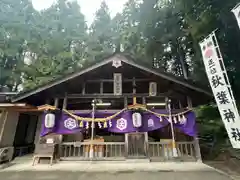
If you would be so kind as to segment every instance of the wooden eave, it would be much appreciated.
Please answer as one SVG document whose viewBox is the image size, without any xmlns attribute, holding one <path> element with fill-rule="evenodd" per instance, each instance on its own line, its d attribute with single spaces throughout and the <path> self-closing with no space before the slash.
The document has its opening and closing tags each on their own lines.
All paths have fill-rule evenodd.
<svg viewBox="0 0 240 180">
<path fill-rule="evenodd" d="M 48 110 L 49 110 L 53 111 L 58 110 L 55 106 L 52 106 L 47 104 L 40 106 L 34 106 L 24 103 L 0 103 L 0 111 L 1 109 L 3 110 L 7 110 L 11 109 L 16 111 L 25 112 L 39 112 L 37 111 L 42 112 Z"/>
<path fill-rule="evenodd" d="M 118 59 L 122 61 L 122 62 L 137 68 L 156 75 L 162 78 L 176 83 L 193 90 L 199 92 L 203 93 L 209 96 L 212 96 L 212 93 L 205 89 L 197 86 L 194 83 L 179 77 L 177 77 L 169 73 L 164 72 L 157 69 L 152 68 L 141 65 L 131 60 L 124 55 L 119 54 L 115 54 L 98 63 L 80 71 L 71 74 L 61 78 L 55 80 L 29 91 L 24 92 L 12 97 L 12 102 L 16 102 L 35 94 L 36 94 L 43 91 L 60 84 L 89 72 L 94 70 L 102 66 L 112 62 L 114 59 Z"/>
<path fill-rule="evenodd" d="M 5 109 L 10 109 L 18 111 L 34 111 L 38 109 L 34 106 L 24 103 L 0 103 L 0 109 L 7 110 Z"/>
</svg>

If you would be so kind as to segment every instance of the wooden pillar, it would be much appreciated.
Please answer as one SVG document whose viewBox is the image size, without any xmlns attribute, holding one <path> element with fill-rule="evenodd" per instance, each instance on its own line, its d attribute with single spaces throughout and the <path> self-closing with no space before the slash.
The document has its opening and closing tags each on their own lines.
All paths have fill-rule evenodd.
<svg viewBox="0 0 240 180">
<path fill-rule="evenodd" d="M 65 96 L 63 100 L 63 104 L 62 109 L 67 109 L 67 102 L 68 98 L 67 100 L 67 95 L 65 92 Z M 59 138 L 59 142 L 61 143 L 63 139 L 63 135 L 60 135 Z M 84 87 L 84 89 L 85 89 L 85 88 Z"/>
<path fill-rule="evenodd" d="M 165 109 L 168 110 L 168 102 L 169 98 L 167 97 L 165 97 L 165 101 L 166 105 L 165 104 Z"/>
<path fill-rule="evenodd" d="M 59 100 L 60 99 L 56 98 L 54 100 L 54 106 L 57 107 L 59 106 Z"/>
<path fill-rule="evenodd" d="M 179 109 L 180 109 L 184 108 L 182 106 L 181 100 L 179 100 Z"/>
<path fill-rule="evenodd" d="M 82 91 L 82 95 L 86 94 L 85 93 L 85 88 L 86 84 L 84 82 L 83 84 Z"/>
<path fill-rule="evenodd" d="M 146 105 L 146 97 L 142 97 L 142 104 L 145 105 Z"/>
<path fill-rule="evenodd" d="M 194 139 L 194 143 L 195 151 L 197 162 L 202 162 L 201 151 L 200 152 L 199 140 L 198 136 L 195 136 Z M 188 108 L 191 109 L 192 107 L 192 99 L 188 96 L 187 95 L 187 100 Z"/>
<path fill-rule="evenodd" d="M 134 76 L 132 83 L 133 89 L 133 96 L 134 94 L 133 99 L 133 104 L 137 104 L 137 99 L 135 95 L 136 95 L 136 80 Z"/>
<path fill-rule="evenodd" d="M 103 81 L 101 81 L 100 84 L 100 94 L 103 94 Z"/>
<path fill-rule="evenodd" d="M 188 109 L 190 109 L 194 106 L 192 104 L 192 100 L 188 95 L 187 97 L 187 101 Z"/>
<path fill-rule="evenodd" d="M 145 152 L 147 157 L 149 157 L 148 148 L 149 150 L 148 137 L 148 132 L 144 132 L 145 140 Z"/>
<path fill-rule="evenodd" d="M 125 133 L 125 158 L 129 157 L 128 156 L 128 133 Z"/>
<path fill-rule="evenodd" d="M 67 109 L 67 94 L 65 94 L 65 97 L 64 97 L 62 109 Z"/>
</svg>

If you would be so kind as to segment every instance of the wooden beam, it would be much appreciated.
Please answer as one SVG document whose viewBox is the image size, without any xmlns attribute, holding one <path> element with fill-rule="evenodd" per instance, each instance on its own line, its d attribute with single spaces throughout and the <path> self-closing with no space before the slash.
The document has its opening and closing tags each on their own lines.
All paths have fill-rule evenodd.
<svg viewBox="0 0 240 180">
<path fill-rule="evenodd" d="M 133 98 L 134 96 L 139 97 L 150 97 L 148 93 L 140 93 L 135 95 L 131 93 L 123 93 L 122 95 L 118 96 L 117 96 L 112 93 L 106 93 L 102 94 L 83 94 L 85 95 L 79 94 L 68 94 L 67 97 L 69 99 L 76 99 L 87 98 L 91 99 L 98 98 L 103 98 L 107 99 L 106 98 L 110 99 L 111 98 L 113 99 L 118 98 L 122 98 L 126 97 L 129 98 Z M 156 94 L 158 95 L 154 97 L 165 97 L 170 95 L 167 93 L 158 93 L 160 94 Z M 61 98 L 60 96 L 59 98 Z"/>
<path fill-rule="evenodd" d="M 80 113 L 92 113 L 92 110 L 88 109 L 90 110 L 67 110 L 72 113 L 77 113 L 75 114 Z M 119 112 L 119 109 L 115 109 L 103 110 L 99 109 L 96 111 L 104 113 L 108 112 L 111 113 L 115 113 Z"/>
<path fill-rule="evenodd" d="M 93 80 L 87 80 L 86 82 L 92 83 L 97 82 L 114 82 L 114 80 L 112 79 L 97 79 Z M 152 80 L 153 79 L 145 78 L 138 79 L 136 77 L 135 81 L 138 82 L 147 82 Z M 133 79 L 123 79 L 122 82 L 133 82 Z"/>
</svg>

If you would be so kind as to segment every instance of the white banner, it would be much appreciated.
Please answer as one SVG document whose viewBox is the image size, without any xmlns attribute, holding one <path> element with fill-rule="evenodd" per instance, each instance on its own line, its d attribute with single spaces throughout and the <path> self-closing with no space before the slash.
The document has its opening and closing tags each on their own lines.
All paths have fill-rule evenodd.
<svg viewBox="0 0 240 180">
<path fill-rule="evenodd" d="M 239 28 L 240 28 L 240 3 L 236 5 L 232 10 L 232 11 L 234 14 L 236 18 Z"/>
<path fill-rule="evenodd" d="M 157 83 L 155 82 L 150 82 L 149 85 L 149 96 L 156 96 L 157 94 Z"/>
<path fill-rule="evenodd" d="M 240 120 L 239 115 L 234 98 L 232 94 L 231 86 L 230 86 L 226 72 L 221 55 L 215 34 L 216 33 L 212 33 L 200 43 L 199 42 L 201 49 L 204 63 L 207 76 L 211 86 L 220 114 L 228 134 L 231 143 L 234 148 L 240 148 Z"/>
<path fill-rule="evenodd" d="M 122 74 L 120 73 L 114 73 L 114 95 L 122 95 Z"/>
</svg>

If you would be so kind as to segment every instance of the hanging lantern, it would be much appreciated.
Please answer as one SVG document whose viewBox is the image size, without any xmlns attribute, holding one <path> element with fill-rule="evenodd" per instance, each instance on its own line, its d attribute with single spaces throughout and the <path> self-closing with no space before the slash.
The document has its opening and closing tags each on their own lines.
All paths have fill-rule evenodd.
<svg viewBox="0 0 240 180">
<path fill-rule="evenodd" d="M 45 119 L 44 123 L 46 128 L 53 128 L 55 125 L 55 114 L 51 113 L 49 113 L 45 115 Z"/>
<path fill-rule="evenodd" d="M 138 128 L 142 126 L 142 118 L 141 114 L 136 112 L 137 113 L 133 113 L 132 116 L 133 126 Z"/>
</svg>

